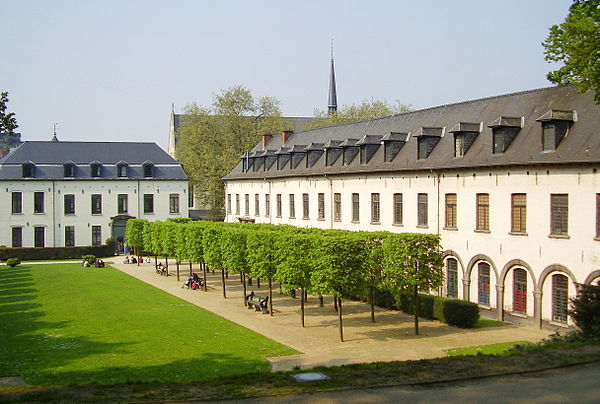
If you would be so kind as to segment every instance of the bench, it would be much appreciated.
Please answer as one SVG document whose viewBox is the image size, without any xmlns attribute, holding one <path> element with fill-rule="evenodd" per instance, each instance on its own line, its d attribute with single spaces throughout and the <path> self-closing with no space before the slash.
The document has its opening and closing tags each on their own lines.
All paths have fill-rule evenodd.
<svg viewBox="0 0 600 404">
<path fill-rule="evenodd" d="M 162 275 L 168 276 L 167 270 L 166 267 L 161 266 L 157 266 L 156 269 L 156 273 Z"/>
<path fill-rule="evenodd" d="M 253 290 L 249 295 L 246 296 L 247 308 L 255 308 L 255 311 L 261 311 L 264 313 L 268 313 L 268 297 L 264 297 L 256 294 Z"/>
</svg>

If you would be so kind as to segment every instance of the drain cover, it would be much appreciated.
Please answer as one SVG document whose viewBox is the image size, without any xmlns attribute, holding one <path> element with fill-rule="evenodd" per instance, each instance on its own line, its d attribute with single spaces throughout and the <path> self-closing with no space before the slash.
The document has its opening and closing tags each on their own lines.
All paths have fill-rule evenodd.
<svg viewBox="0 0 600 404">
<path fill-rule="evenodd" d="M 315 373 L 300 373 L 292 376 L 298 381 L 304 382 L 307 381 L 315 381 L 328 379 L 328 378 L 325 374 L 321 373 L 313 372 Z"/>
</svg>

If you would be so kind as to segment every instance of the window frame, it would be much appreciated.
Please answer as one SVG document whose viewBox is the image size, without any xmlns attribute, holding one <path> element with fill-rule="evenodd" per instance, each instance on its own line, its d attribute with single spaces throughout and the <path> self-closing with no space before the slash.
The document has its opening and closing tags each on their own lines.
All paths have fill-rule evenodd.
<svg viewBox="0 0 600 404">
<path fill-rule="evenodd" d="M 295 195 L 293 194 L 289 194 L 289 218 L 291 219 L 295 219 Z"/>
<path fill-rule="evenodd" d="M 34 247 L 45 247 L 45 227 L 43 226 L 35 226 L 34 229 Z"/>
<path fill-rule="evenodd" d="M 281 218 L 282 216 L 282 194 L 276 194 L 276 216 L 277 218 Z"/>
<path fill-rule="evenodd" d="M 94 215 L 101 215 L 102 213 L 102 194 L 91 194 L 91 214 Z"/>
<path fill-rule="evenodd" d="M 303 215 L 302 219 L 305 220 L 309 220 L 310 218 L 310 212 L 309 195 L 308 193 L 304 193 L 302 194 L 303 206 Z"/>
<path fill-rule="evenodd" d="M 68 226 L 64 226 L 64 243 L 65 247 L 68 247 L 75 246 L 75 226 L 71 225 L 66 225 Z"/>
<path fill-rule="evenodd" d="M 11 214 L 23 214 L 23 193 L 20 191 L 12 191 L 11 194 Z"/>
<path fill-rule="evenodd" d="M 128 212 L 128 194 L 126 194 L 120 193 L 122 194 L 117 194 L 117 213 L 120 214 L 127 214 Z"/>
<path fill-rule="evenodd" d="M 325 220 L 325 194 L 323 193 L 318 193 L 318 220 Z"/>
<path fill-rule="evenodd" d="M 92 225 L 91 228 L 91 245 L 102 245 L 102 226 L 98 225 Z"/>
<path fill-rule="evenodd" d="M 334 193 L 334 221 L 339 222 L 342 220 L 342 202 L 341 193 Z"/>
<path fill-rule="evenodd" d="M 484 306 L 489 307 L 491 299 L 491 265 L 486 262 L 479 262 L 477 266 L 478 270 L 477 276 L 478 290 L 478 304 Z"/>
<path fill-rule="evenodd" d="M 352 223 L 360 223 L 360 194 L 358 193 L 353 193 L 351 194 L 352 210 Z"/>
<path fill-rule="evenodd" d="M 445 193 L 445 224 L 444 229 L 449 230 L 457 230 L 457 193 Z"/>
<path fill-rule="evenodd" d="M 550 237 L 561 238 L 568 238 L 569 236 L 568 229 L 569 231 L 569 217 L 568 200 L 569 194 L 565 193 L 552 193 L 550 196 Z"/>
<path fill-rule="evenodd" d="M 458 282 L 458 259 L 451 257 L 446 260 L 446 294 L 448 298 L 458 299 L 458 293 L 459 289 Z M 451 278 L 453 278 L 454 282 L 453 286 L 451 286 Z M 450 265 L 450 262 L 453 262 L 453 266 Z"/>
<path fill-rule="evenodd" d="M 76 201 L 75 194 L 64 194 L 63 199 L 63 211 L 64 215 L 74 215 L 76 206 L 75 207 Z"/>
<path fill-rule="evenodd" d="M 173 193 L 169 194 L 169 214 L 178 214 L 180 213 L 180 209 L 179 194 L 177 193 Z"/>
<path fill-rule="evenodd" d="M 15 248 L 23 247 L 23 227 L 19 226 L 16 226 L 11 228 L 11 239 L 12 247 Z M 14 242 L 18 240 L 17 244 Z"/>
<path fill-rule="evenodd" d="M 42 191 L 35 191 L 34 194 L 34 214 L 44 214 L 45 212 L 45 193 Z"/>
<path fill-rule="evenodd" d="M 490 198 L 489 193 L 476 193 L 476 226 L 475 231 L 477 232 L 490 233 Z"/>
<path fill-rule="evenodd" d="M 154 214 L 154 194 L 143 194 L 143 213 L 146 214 Z"/>
<path fill-rule="evenodd" d="M 393 225 L 398 226 L 403 226 L 403 193 L 393 193 Z"/>
<path fill-rule="evenodd" d="M 381 214 L 380 197 L 380 193 L 371 193 L 371 224 L 380 224 Z"/>
<path fill-rule="evenodd" d="M 417 193 L 417 228 L 428 228 L 428 193 Z"/>
<path fill-rule="evenodd" d="M 270 217 L 271 214 L 270 209 L 270 195 L 271 194 L 267 193 L 265 195 L 265 217 Z"/>
<path fill-rule="evenodd" d="M 511 193 L 511 234 L 523 235 L 527 234 L 527 193 Z M 518 199 L 523 198 L 522 201 Z"/>
</svg>

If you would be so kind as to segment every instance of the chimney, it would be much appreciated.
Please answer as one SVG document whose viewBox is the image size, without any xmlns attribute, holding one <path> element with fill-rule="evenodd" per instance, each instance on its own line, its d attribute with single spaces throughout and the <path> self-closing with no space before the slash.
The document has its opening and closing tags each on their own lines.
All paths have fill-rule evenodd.
<svg viewBox="0 0 600 404">
<path fill-rule="evenodd" d="M 294 133 L 294 131 L 292 130 L 283 130 L 282 133 L 282 146 L 285 145 L 288 140 Z"/>
<path fill-rule="evenodd" d="M 273 135 L 271 134 L 263 134 L 262 137 L 262 149 L 265 151 L 267 146 L 273 137 Z"/>
</svg>

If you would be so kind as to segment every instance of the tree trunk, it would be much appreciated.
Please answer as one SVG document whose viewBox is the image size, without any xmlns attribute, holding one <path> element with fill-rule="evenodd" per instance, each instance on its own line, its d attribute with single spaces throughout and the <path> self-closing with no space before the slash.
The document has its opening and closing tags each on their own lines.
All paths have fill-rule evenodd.
<svg viewBox="0 0 600 404">
<path fill-rule="evenodd" d="M 140 251 L 139 252 L 140 248 L 141 247 L 134 247 L 134 254 L 137 250 L 137 254 L 138 258 L 141 256 Z M 140 265 L 139 258 L 137 261 L 137 266 L 139 266 Z"/>
<path fill-rule="evenodd" d="M 419 335 L 419 309 L 418 290 L 418 286 L 414 286 L 414 315 L 415 331 L 415 335 Z"/>
<path fill-rule="evenodd" d="M 225 269 L 222 269 L 222 280 L 223 296 L 226 300 L 226 294 L 225 277 Z"/>
<path fill-rule="evenodd" d="M 248 277 L 247 280 L 247 284 L 248 286 L 252 286 L 253 285 L 252 278 L 253 277 Z"/>
<path fill-rule="evenodd" d="M 342 300 L 341 295 L 338 299 L 339 310 L 338 313 L 339 323 L 340 341 L 344 343 L 343 328 L 342 307 Z"/>
<path fill-rule="evenodd" d="M 189 276 L 192 276 L 193 272 L 192 274 L 192 263 L 190 260 L 189 265 Z"/>
<path fill-rule="evenodd" d="M 270 316 L 273 316 L 273 309 L 272 292 L 272 280 L 273 279 L 269 278 L 269 308 Z"/>
<path fill-rule="evenodd" d="M 165 265 L 166 275 L 168 278 L 169 274 L 168 257 L 169 256 L 165 256 Z"/>
<path fill-rule="evenodd" d="M 261 278 L 257 277 L 257 288 L 261 289 L 260 288 L 260 279 Z"/>
<path fill-rule="evenodd" d="M 207 275 L 206 269 L 206 265 L 205 263 L 201 263 L 201 265 L 203 269 L 203 276 L 204 290 L 206 293 L 207 289 L 207 280 L 206 273 Z"/>
<path fill-rule="evenodd" d="M 305 327 L 304 314 L 305 309 L 304 300 L 305 299 L 301 298 L 301 319 L 302 327 Z M 303 296 L 304 292 L 304 291 L 301 287 L 301 289 L 300 289 Z"/>
<path fill-rule="evenodd" d="M 303 294 L 304 301 L 307 302 L 308 302 L 308 293 L 306 289 Z"/>
<path fill-rule="evenodd" d="M 245 279 L 246 281 L 246 277 L 245 273 L 241 273 L 242 276 L 243 292 L 244 306 L 247 306 L 246 302 L 247 290 L 246 284 Z"/>
<path fill-rule="evenodd" d="M 154 256 L 155 260 L 155 269 L 156 269 L 158 268 L 157 255 Z"/>
<path fill-rule="evenodd" d="M 370 286 L 369 291 L 369 297 L 371 312 L 371 321 L 374 322 L 375 322 L 375 318 L 374 301 L 374 287 L 372 286 Z"/>
<path fill-rule="evenodd" d="M 179 283 L 180 279 L 180 270 L 179 265 L 180 267 L 180 262 L 178 261 L 176 261 L 176 266 L 177 280 Z"/>
<path fill-rule="evenodd" d="M 334 309 L 337 313 L 338 309 L 338 301 L 337 296 L 334 296 Z"/>
</svg>

